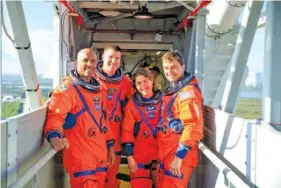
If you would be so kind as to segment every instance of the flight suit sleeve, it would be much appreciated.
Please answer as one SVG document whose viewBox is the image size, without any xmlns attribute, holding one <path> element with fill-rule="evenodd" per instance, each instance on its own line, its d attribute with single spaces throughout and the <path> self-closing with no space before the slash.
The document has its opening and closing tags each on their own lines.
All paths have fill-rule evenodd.
<svg viewBox="0 0 281 188">
<path fill-rule="evenodd" d="M 124 113 L 125 106 L 127 105 L 129 101 L 132 97 L 135 91 L 134 90 L 133 85 L 130 79 L 125 76 L 124 75 L 124 79 L 121 81 L 123 82 L 122 85 L 122 90 L 125 90 L 123 91 L 122 91 L 122 95 L 121 99 L 122 97 L 121 103 L 122 113 Z"/>
<path fill-rule="evenodd" d="M 122 143 L 125 156 L 132 156 L 133 154 L 134 140 L 134 127 L 136 122 L 131 108 L 129 107 L 132 105 L 127 105 L 125 108 L 124 117 L 122 123 L 121 141 L 121 143 Z"/>
<path fill-rule="evenodd" d="M 71 83 L 66 81 L 67 82 L 64 82 L 59 86 L 53 90 L 51 97 L 48 101 L 46 105 L 47 107 L 47 114 L 46 121 L 44 129 L 44 134 L 49 142 L 51 138 L 56 137 L 63 137 L 63 125 L 66 117 L 68 113 L 72 110 L 75 99 L 75 95 Z"/>
<path fill-rule="evenodd" d="M 133 85 L 132 81 L 130 80 L 128 80 L 130 79 L 126 77 L 125 82 L 124 86 L 125 85 L 124 89 L 125 87 L 126 91 L 126 96 L 127 100 L 131 99 L 135 91 Z"/>
<path fill-rule="evenodd" d="M 176 154 L 179 158 L 183 158 L 187 155 L 188 151 L 198 144 L 198 142 L 202 139 L 203 135 L 203 122 L 202 117 L 203 119 L 202 110 L 202 98 L 201 93 L 200 93 L 193 89 L 188 89 L 190 90 L 183 91 L 178 94 L 177 102 L 179 113 L 179 117 L 181 121 L 183 128 L 182 134 L 180 138 L 179 148 L 178 149 Z"/>
</svg>

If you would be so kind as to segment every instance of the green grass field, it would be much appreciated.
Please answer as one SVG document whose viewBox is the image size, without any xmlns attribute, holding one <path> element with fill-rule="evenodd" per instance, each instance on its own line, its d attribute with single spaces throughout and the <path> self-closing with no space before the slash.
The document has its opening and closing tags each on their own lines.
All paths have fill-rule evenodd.
<svg viewBox="0 0 281 188">
<path fill-rule="evenodd" d="M 247 119 L 260 119 L 262 115 L 262 100 L 260 99 L 240 99 L 238 102 L 235 113 L 235 116 L 241 117 Z"/>
<path fill-rule="evenodd" d="M 2 105 L 2 112 L 1 117 L 4 118 L 8 118 L 16 115 L 20 113 L 21 103 L 19 102 L 3 102 Z"/>
</svg>

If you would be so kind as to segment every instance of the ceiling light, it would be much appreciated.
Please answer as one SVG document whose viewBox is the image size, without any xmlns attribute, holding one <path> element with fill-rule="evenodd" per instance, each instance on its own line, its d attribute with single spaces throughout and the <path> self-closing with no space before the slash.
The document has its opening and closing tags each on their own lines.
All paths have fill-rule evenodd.
<svg viewBox="0 0 281 188">
<path fill-rule="evenodd" d="M 148 8 L 145 6 L 147 5 L 145 5 L 141 7 L 140 6 L 139 4 L 138 12 L 135 13 L 134 16 L 136 19 L 150 19 L 154 16 L 149 12 L 148 13 Z"/>
</svg>

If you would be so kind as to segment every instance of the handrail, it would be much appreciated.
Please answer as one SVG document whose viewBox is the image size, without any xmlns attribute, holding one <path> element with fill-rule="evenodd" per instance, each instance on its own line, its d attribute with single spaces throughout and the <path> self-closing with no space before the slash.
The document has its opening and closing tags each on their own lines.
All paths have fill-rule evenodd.
<svg viewBox="0 0 281 188">
<path fill-rule="evenodd" d="M 199 148 L 206 157 L 209 158 L 212 163 L 218 168 L 220 172 L 223 172 L 229 181 L 235 186 L 241 188 L 250 188 L 250 186 L 240 178 L 237 174 L 233 172 L 229 166 L 228 166 L 221 160 L 209 149 L 202 143 L 199 143 Z"/>
<path fill-rule="evenodd" d="M 28 182 L 43 166 L 55 155 L 56 151 L 50 148 L 46 154 L 44 154 L 42 158 L 41 158 L 30 167 L 29 170 L 20 177 L 19 176 L 18 180 L 11 185 L 10 188 L 17 188 L 24 187 Z"/>
</svg>

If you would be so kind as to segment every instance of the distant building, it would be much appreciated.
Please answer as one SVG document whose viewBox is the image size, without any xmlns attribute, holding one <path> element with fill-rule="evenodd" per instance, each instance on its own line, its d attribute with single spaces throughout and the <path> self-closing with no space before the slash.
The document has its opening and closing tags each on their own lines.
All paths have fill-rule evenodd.
<svg viewBox="0 0 281 188">
<path fill-rule="evenodd" d="M 255 87 L 261 88 L 263 83 L 263 77 L 262 73 L 253 72 L 249 72 L 245 84 L 246 87 L 253 87 L 257 88 Z"/>
<path fill-rule="evenodd" d="M 247 87 L 256 87 L 256 73 L 254 72 L 250 72 L 249 71 L 248 76 L 246 80 L 245 85 Z"/>
<path fill-rule="evenodd" d="M 3 103 L 4 102 L 9 102 L 14 100 L 14 97 L 9 95 L 5 96 L 2 98 Z"/>
<path fill-rule="evenodd" d="M 263 77 L 262 73 L 256 73 L 256 87 L 261 88 L 263 84 Z"/>
</svg>

